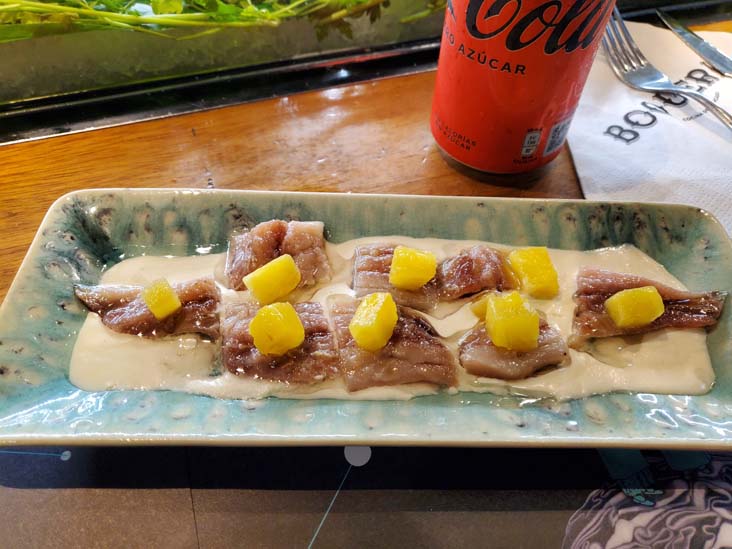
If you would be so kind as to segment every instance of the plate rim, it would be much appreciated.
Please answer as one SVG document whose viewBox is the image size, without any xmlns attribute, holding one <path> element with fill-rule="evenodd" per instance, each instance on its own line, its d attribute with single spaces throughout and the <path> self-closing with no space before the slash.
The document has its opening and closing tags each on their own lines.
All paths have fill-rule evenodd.
<svg viewBox="0 0 732 549">
<path fill-rule="evenodd" d="M 536 434 L 525 437 L 476 439 L 470 440 L 437 436 L 404 435 L 371 437 L 356 435 L 297 435 L 285 436 L 237 433 L 233 435 L 217 433 L 179 434 L 169 432 L 157 434 L 144 433 L 76 434 L 0 434 L 0 446 L 46 445 L 101 446 L 269 446 L 346 446 L 350 445 L 435 447 L 536 448 L 619 448 L 697 450 L 731 450 L 732 438 L 725 440 L 690 439 L 622 436 L 602 438 L 587 436 L 582 438 L 555 436 L 541 437 Z M 213 189 L 162 187 L 140 188 L 104 187 L 71 191 L 58 197 L 46 211 L 0 306 L 0 318 L 4 315 L 8 303 L 13 300 L 26 270 L 31 269 L 32 251 L 40 246 L 44 237 L 43 230 L 54 216 L 58 215 L 64 204 L 78 197 L 85 198 L 109 194 L 164 195 L 213 195 L 291 197 L 353 199 L 425 201 L 467 203 L 491 202 L 495 203 L 576 204 L 591 206 L 607 205 L 660 208 L 690 212 L 704 218 L 710 229 L 732 250 L 732 239 L 715 215 L 702 208 L 686 204 L 619 200 L 594 200 L 562 198 L 423 195 L 376 193 L 313 192 L 251 189 Z"/>
</svg>

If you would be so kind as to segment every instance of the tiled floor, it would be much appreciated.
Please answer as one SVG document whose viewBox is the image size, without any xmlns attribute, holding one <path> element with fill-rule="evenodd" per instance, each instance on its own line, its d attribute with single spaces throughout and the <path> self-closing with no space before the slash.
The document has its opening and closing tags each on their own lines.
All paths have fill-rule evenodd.
<svg viewBox="0 0 732 549">
<path fill-rule="evenodd" d="M 323 516 L 338 485 L 339 477 L 347 468 L 342 449 L 334 448 L 225 449 L 191 448 L 188 452 L 191 471 L 191 486 L 201 548 L 262 547 L 307 547 Z"/>
<path fill-rule="evenodd" d="M 371 461 L 363 467 L 349 467 L 340 448 L 70 448 L 71 458 L 63 462 L 60 455 L 65 448 L 9 449 L 10 453 L 28 450 L 34 454 L 0 453 L 0 539 L 14 547 L 199 547 L 203 548 L 262 547 L 420 547 L 560 547 L 566 522 L 590 492 L 608 478 L 596 451 L 464 449 L 374 448 Z"/>
<path fill-rule="evenodd" d="M 181 548 L 198 547 L 186 467 L 185 449 L 172 449 L 72 448 L 70 459 L 62 461 L 58 455 L 0 454 L 0 546 L 17 548 L 60 547 L 174 547 Z M 62 450 L 44 448 L 39 450 L 59 454 Z"/>
</svg>

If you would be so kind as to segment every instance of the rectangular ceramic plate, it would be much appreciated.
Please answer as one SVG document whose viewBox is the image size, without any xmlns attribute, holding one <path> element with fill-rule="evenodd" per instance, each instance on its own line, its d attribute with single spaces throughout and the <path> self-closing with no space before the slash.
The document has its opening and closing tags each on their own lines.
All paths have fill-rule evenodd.
<svg viewBox="0 0 732 549">
<path fill-rule="evenodd" d="M 336 242 L 363 236 L 399 234 L 421 237 L 485 240 L 515 245 L 540 245 L 568 249 L 589 249 L 631 242 L 654 258 L 693 290 L 718 289 L 732 291 L 732 245 L 718 221 L 699 209 L 682 206 L 578 201 L 224 191 L 107 190 L 77 192 L 61 198 L 51 207 L 0 310 L 0 444 L 55 444 L 368 445 L 561 446 L 730 449 L 732 444 L 732 307 L 727 306 L 719 325 L 707 339 L 718 381 L 708 395 L 694 397 L 641 394 L 602 395 L 561 404 L 517 406 L 517 399 L 481 394 L 442 395 L 386 402 L 268 400 L 257 405 L 174 392 L 111 391 L 87 392 L 70 385 L 67 376 L 73 342 L 87 312 L 73 298 L 73 282 L 95 283 L 104 268 L 124 258 L 144 254 L 190 255 L 207 251 L 224 252 L 231 230 L 273 218 L 325 221 L 327 239 Z"/>
</svg>

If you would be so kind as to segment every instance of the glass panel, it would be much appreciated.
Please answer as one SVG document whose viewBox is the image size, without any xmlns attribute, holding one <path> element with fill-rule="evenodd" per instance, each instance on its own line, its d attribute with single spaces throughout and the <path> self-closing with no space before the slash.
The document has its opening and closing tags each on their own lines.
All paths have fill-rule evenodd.
<svg viewBox="0 0 732 549">
<path fill-rule="evenodd" d="M 340 54 L 425 39 L 439 39 L 446 0 L 47 0 L 0 0 L 0 72 L 4 77 L 0 92 L 0 107 L 21 101 L 144 83 L 279 62 L 304 60 L 313 56 Z M 654 15 L 651 8 L 663 6 L 682 7 L 667 0 L 618 0 L 618 5 L 623 12 Z M 698 0 L 684 5 L 704 7 L 705 12 L 729 10 L 729 3 Z"/>
<path fill-rule="evenodd" d="M 154 81 L 162 79 L 310 57 L 319 54 L 359 50 L 439 36 L 443 17 L 443 7 L 426 4 L 425 0 L 330 0 L 294 0 L 281 4 L 274 0 L 228 0 L 196 0 L 186 1 L 183 15 L 156 16 L 148 4 L 105 1 L 59 0 L 44 3 L 22 0 L 0 0 L 0 74 L 6 75 L 0 91 L 0 105 L 22 100 Z M 136 30 L 118 28 L 132 10 L 149 14 L 150 20 L 172 20 L 171 26 L 155 25 L 138 26 Z M 175 0 L 146 0 L 159 10 L 176 11 Z M 257 25 L 242 27 L 218 26 L 246 22 L 243 17 L 252 17 L 254 12 Z M 210 9 L 219 10 L 218 21 L 209 20 Z M 229 12 L 237 16 L 230 22 Z"/>
</svg>

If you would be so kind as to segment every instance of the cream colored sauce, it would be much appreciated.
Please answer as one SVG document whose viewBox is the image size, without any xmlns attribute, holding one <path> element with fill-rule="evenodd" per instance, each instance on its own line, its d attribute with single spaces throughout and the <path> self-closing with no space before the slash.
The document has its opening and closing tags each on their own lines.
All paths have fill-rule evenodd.
<svg viewBox="0 0 732 549">
<path fill-rule="evenodd" d="M 326 398 L 376 400 L 408 399 L 420 395 L 437 393 L 437 389 L 428 383 L 389 387 L 376 387 L 349 393 L 340 379 L 311 386 L 301 386 L 251 379 L 225 372 L 217 376 L 218 346 L 195 336 L 151 340 L 113 332 L 104 327 L 96 314 L 89 314 L 79 334 L 71 360 L 70 375 L 71 382 L 85 390 L 132 389 L 171 389 L 223 398 L 260 399 L 269 396 L 306 399 Z M 460 369 L 458 390 L 555 398 L 561 400 L 616 391 L 630 391 L 675 394 L 701 394 L 710 390 L 714 377 L 703 330 L 664 330 L 633 338 L 610 338 L 596 342 L 593 354 L 570 350 L 570 363 L 524 380 L 510 382 L 473 376 Z M 549 250 L 559 275 L 560 293 L 554 300 L 531 300 L 534 307 L 544 313 L 549 323 L 557 327 L 565 338 L 570 336 L 577 271 L 584 265 L 645 276 L 678 289 L 685 288 L 658 263 L 631 245 L 585 252 Z M 316 300 L 324 304 L 334 296 L 353 293 L 348 284 L 351 278 L 351 260 L 355 247 L 368 243 L 395 243 L 430 250 L 441 260 L 479 242 L 399 237 L 373 237 L 336 244 L 327 243 L 326 249 L 334 274 L 330 282 L 291 294 L 290 301 Z M 188 257 L 140 257 L 122 261 L 103 274 L 101 284 L 146 284 L 161 276 L 173 282 L 213 275 L 219 283 L 223 282 L 224 254 Z M 424 315 L 455 353 L 462 334 L 478 322 L 470 311 L 468 299 L 450 303 L 441 303 L 431 315 Z M 248 299 L 248 293 L 227 290 L 221 286 L 224 301 Z M 509 249 L 505 246 L 489 244 L 498 249 Z"/>
</svg>

